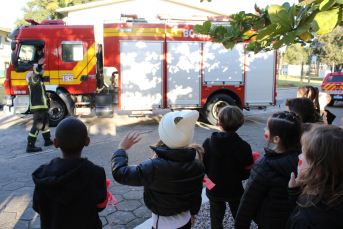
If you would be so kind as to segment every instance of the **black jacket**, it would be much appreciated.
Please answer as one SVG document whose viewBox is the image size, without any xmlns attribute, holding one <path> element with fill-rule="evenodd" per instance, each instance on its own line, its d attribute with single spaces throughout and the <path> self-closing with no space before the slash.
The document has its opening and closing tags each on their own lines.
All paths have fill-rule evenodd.
<svg viewBox="0 0 343 229">
<path fill-rule="evenodd" d="M 288 221 L 287 225 L 287 229 L 327 229 L 325 228 L 332 229 L 343 229 L 343 219 L 342 221 L 343 213 L 343 204 L 333 208 L 327 209 L 327 205 L 321 202 L 314 207 L 301 207 L 295 203 L 297 199 L 298 199 L 299 195 L 291 195 L 291 192 L 289 198 L 291 204 L 294 208 L 294 210 Z M 302 197 L 299 201 L 300 204 L 305 204 L 307 197 Z M 299 189 L 300 188 L 295 188 L 292 190 Z M 300 189 L 299 192 L 300 195 Z"/>
<path fill-rule="evenodd" d="M 216 186 L 212 189 L 206 191 L 210 199 L 217 200 L 241 197 L 244 191 L 241 181 L 249 178 L 250 169 L 246 170 L 245 167 L 253 164 L 253 159 L 251 147 L 247 142 L 241 139 L 237 133 L 233 132 L 217 132 L 212 133 L 211 138 L 206 139 L 203 144 L 203 148 L 205 149 L 204 160 L 205 171 L 208 177 Z"/>
<path fill-rule="evenodd" d="M 265 156 L 257 161 L 251 170 L 249 180 L 247 185 L 239 207 L 235 222 L 235 228 L 249 228 L 251 220 L 254 220 L 258 225 L 262 229 L 270 228 L 281 229 L 286 227 L 287 221 L 292 211 L 287 190 L 289 180 L 292 172 L 297 173 L 298 156 L 301 151 L 291 151 L 283 153 L 277 153 L 268 148 L 265 148 Z"/>
<path fill-rule="evenodd" d="M 135 186 L 144 186 L 144 201 L 148 209 L 157 215 L 166 216 L 172 216 L 190 210 L 191 215 L 196 215 L 200 209 L 201 203 L 202 183 L 204 175 L 204 168 L 203 163 L 199 164 L 197 159 L 195 159 L 196 153 L 195 149 L 171 149 L 159 147 L 151 147 L 156 153 L 159 156 L 144 162 L 136 166 L 128 166 L 128 154 L 123 150 L 118 150 L 113 153 L 112 160 L 112 173 L 114 178 L 118 183 Z"/>
<path fill-rule="evenodd" d="M 29 78 L 28 86 L 30 99 L 30 110 L 33 111 L 40 109 L 48 109 L 48 102 L 47 98 L 44 84 L 40 73 L 42 72 L 42 65 L 38 65 L 37 69 L 34 66 L 34 70 L 32 74 Z"/>
<path fill-rule="evenodd" d="M 41 226 L 42 229 L 62 229 L 60 228 L 69 229 L 81 228 L 94 229 L 100 229 L 102 225 L 98 212 L 104 209 L 97 209 L 97 205 L 104 202 L 107 198 L 106 177 L 105 171 L 102 167 L 95 165 L 86 158 L 65 159 L 55 158 L 48 164 L 42 165 L 32 173 L 33 180 L 36 186 L 34 191 L 33 202 L 33 209 L 40 214 Z"/>
</svg>

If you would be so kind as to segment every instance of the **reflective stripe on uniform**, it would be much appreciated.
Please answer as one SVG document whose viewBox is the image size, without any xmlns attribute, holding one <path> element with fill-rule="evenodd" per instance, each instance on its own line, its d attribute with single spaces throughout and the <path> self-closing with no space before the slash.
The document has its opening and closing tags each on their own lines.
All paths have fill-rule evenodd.
<svg viewBox="0 0 343 229">
<path fill-rule="evenodd" d="M 37 135 L 36 135 L 29 133 L 29 136 L 36 138 L 37 138 Z"/>
<path fill-rule="evenodd" d="M 42 130 L 42 134 L 50 132 L 50 129 L 47 130 L 43 131 Z"/>
</svg>

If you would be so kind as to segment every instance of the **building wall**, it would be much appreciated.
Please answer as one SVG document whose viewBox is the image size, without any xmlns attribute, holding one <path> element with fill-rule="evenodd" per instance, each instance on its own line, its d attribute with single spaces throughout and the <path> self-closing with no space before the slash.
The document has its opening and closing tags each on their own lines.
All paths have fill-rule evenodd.
<svg viewBox="0 0 343 229">
<path fill-rule="evenodd" d="M 9 34 L 8 32 L 0 31 L 0 77 L 5 77 L 6 72 L 6 68 L 7 68 L 10 61 L 11 50 L 10 47 L 10 41 L 6 39 L 7 35 Z"/>
</svg>

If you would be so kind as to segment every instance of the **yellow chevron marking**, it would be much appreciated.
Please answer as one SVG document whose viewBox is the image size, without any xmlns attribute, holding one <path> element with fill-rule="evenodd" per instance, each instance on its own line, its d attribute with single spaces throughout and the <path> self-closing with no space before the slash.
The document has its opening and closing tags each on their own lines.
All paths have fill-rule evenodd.
<svg viewBox="0 0 343 229">
<path fill-rule="evenodd" d="M 78 62 L 76 66 L 71 70 L 65 70 L 59 71 L 57 70 L 45 71 L 44 75 L 49 75 L 51 80 L 50 79 L 50 83 L 45 83 L 46 85 L 49 84 L 60 84 L 77 85 L 81 84 L 81 83 L 80 79 L 82 75 L 88 75 L 89 71 L 94 67 L 96 63 L 95 52 L 95 44 L 94 42 L 91 46 L 83 56 L 83 60 Z M 11 74 L 11 79 L 14 79 L 11 81 L 11 85 L 16 86 L 21 86 L 28 85 L 27 81 L 26 80 L 26 76 L 28 72 L 18 72 L 12 71 Z M 62 74 L 73 74 L 74 80 L 75 81 L 63 81 L 62 76 Z M 88 61 L 90 61 L 89 63 L 88 65 Z"/>
</svg>

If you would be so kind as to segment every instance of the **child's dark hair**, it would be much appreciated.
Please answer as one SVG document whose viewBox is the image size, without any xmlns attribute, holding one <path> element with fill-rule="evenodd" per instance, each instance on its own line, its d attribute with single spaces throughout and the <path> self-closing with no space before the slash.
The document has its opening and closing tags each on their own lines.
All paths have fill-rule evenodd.
<svg viewBox="0 0 343 229">
<path fill-rule="evenodd" d="M 319 122 L 320 120 L 319 114 L 316 112 L 313 101 L 312 100 L 308 98 L 303 97 L 301 98 L 286 99 L 285 104 L 289 109 L 290 111 L 295 113 L 298 114 L 301 118 L 303 123 L 312 123 Z"/>
<path fill-rule="evenodd" d="M 272 114 L 268 121 L 268 127 L 270 135 L 269 138 L 270 139 L 273 137 L 278 136 L 281 140 L 281 145 L 286 151 L 291 150 L 299 151 L 300 153 L 301 146 L 300 142 L 302 130 L 301 127 L 301 120 L 299 116 L 293 112 L 283 111 L 284 112 L 279 112 Z"/>
<path fill-rule="evenodd" d="M 221 109 L 218 115 L 218 119 L 220 120 L 221 124 L 222 127 L 224 131 L 236 131 L 243 125 L 244 121 L 244 115 L 241 109 L 236 106 L 230 106 L 230 105 Z"/>
<path fill-rule="evenodd" d="M 83 122 L 78 119 L 74 117 L 69 117 L 60 122 L 57 127 L 56 130 L 55 136 L 58 144 L 62 151 L 67 154 L 75 154 L 81 152 L 86 143 L 88 134 L 86 126 Z"/>
<path fill-rule="evenodd" d="M 305 185 L 301 196 L 308 197 L 303 207 L 309 207 L 317 204 L 322 201 L 330 208 L 343 204 L 343 131 L 340 127 L 333 125 L 326 125 L 314 124 L 310 131 L 307 132 L 302 136 L 301 141 L 303 147 L 303 151 L 306 155 L 306 159 L 310 166 L 302 175 L 302 180 Z"/>
<path fill-rule="evenodd" d="M 319 91 L 317 87 L 309 86 L 311 85 L 307 85 L 305 86 L 300 86 L 297 90 L 297 97 L 301 98 L 302 97 L 308 98 L 312 100 L 314 104 L 315 110 L 319 113 L 320 113 L 319 98 Z"/>
</svg>

